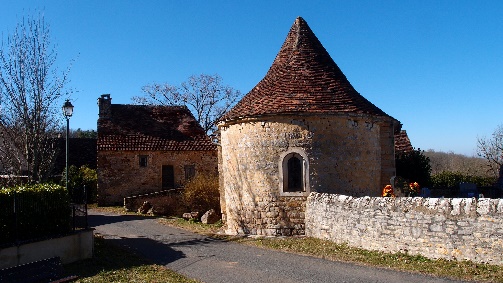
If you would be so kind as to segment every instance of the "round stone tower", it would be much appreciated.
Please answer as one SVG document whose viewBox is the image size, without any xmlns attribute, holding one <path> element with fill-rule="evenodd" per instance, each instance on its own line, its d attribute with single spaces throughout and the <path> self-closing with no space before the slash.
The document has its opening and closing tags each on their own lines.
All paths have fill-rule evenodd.
<svg viewBox="0 0 503 283">
<path fill-rule="evenodd" d="M 290 235 L 304 233 L 304 221 L 305 201 L 310 192 L 334 193 L 355 196 L 378 196 L 382 188 L 395 173 L 393 133 L 400 130 L 400 122 L 385 113 L 358 93 L 353 87 L 303 19 L 299 17 L 295 21 L 266 76 L 232 109 L 220 119 L 218 125 L 220 132 L 219 164 L 222 210 L 229 234 Z"/>
</svg>

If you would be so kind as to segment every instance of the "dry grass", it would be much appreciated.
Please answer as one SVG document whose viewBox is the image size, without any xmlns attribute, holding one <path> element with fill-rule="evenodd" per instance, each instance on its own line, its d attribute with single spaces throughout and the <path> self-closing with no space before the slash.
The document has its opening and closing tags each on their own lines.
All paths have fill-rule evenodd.
<svg viewBox="0 0 503 283">
<path fill-rule="evenodd" d="M 238 239 L 239 242 L 260 247 L 294 253 L 302 254 L 337 261 L 342 261 L 371 266 L 387 268 L 401 271 L 414 272 L 442 277 L 481 282 L 503 282 L 503 266 L 484 264 L 478 264 L 466 261 L 436 260 L 431 259 L 418 255 L 411 255 L 400 253 L 387 253 L 354 248 L 344 245 L 334 243 L 329 241 L 305 237 L 282 237 L 280 238 L 244 238 Z"/>
</svg>

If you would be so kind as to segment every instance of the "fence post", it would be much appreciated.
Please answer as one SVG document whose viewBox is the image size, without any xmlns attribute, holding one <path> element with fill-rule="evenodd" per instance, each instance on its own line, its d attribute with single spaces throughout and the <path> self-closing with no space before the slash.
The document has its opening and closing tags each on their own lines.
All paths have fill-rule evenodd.
<svg viewBox="0 0 503 283">
<path fill-rule="evenodd" d="M 17 194 L 15 189 L 14 192 L 14 196 L 13 207 L 14 213 L 15 227 L 14 240 L 17 245 L 18 242 L 18 221 L 17 208 L 17 204 L 16 199 L 17 201 Z"/>
<path fill-rule="evenodd" d="M 75 210 L 75 203 L 72 203 L 72 213 L 73 227 L 73 231 L 77 230 L 76 229 L 76 221 L 75 217 L 76 219 Z"/>
<path fill-rule="evenodd" d="M 84 208 L 85 212 L 84 210 L 85 216 L 84 215 L 85 219 L 85 229 L 89 228 L 88 227 L 88 219 L 87 202 L 87 190 L 85 184 L 84 186 Z"/>
</svg>

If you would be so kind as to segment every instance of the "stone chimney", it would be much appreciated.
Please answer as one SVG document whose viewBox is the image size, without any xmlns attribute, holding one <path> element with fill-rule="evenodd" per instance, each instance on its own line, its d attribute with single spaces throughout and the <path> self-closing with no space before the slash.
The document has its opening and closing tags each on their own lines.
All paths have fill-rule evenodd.
<svg viewBox="0 0 503 283">
<path fill-rule="evenodd" d="M 98 97 L 99 116 L 100 120 L 102 118 L 110 118 L 111 116 L 111 100 L 110 94 L 103 94 L 99 99 Z"/>
</svg>

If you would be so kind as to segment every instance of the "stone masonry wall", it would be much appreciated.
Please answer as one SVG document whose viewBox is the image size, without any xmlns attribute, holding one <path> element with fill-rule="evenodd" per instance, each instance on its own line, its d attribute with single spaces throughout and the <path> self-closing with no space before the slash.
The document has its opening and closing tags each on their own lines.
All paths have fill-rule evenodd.
<svg viewBox="0 0 503 283">
<path fill-rule="evenodd" d="M 183 196 L 183 189 L 168 189 L 170 190 L 157 191 L 157 192 L 140 195 L 133 196 L 124 198 L 124 208 L 128 211 L 137 212 L 141 209 L 148 208 L 147 210 L 151 210 L 153 214 L 158 215 L 174 216 L 173 215 L 181 216 L 185 211 L 182 200 Z M 147 202 L 149 204 L 144 204 Z"/>
<path fill-rule="evenodd" d="M 162 185 L 162 165 L 173 165 L 175 187 L 179 187 L 185 183 L 185 165 L 195 165 L 196 174 L 205 173 L 212 174 L 216 174 L 218 169 L 217 151 L 182 151 L 178 152 L 172 151 L 100 151 L 98 154 L 98 201 L 99 205 L 112 205 L 123 204 L 123 199 L 130 196 L 144 194 L 163 190 Z M 147 167 L 139 167 L 139 161 L 140 155 L 147 156 Z"/>
<path fill-rule="evenodd" d="M 304 201 L 310 191 L 317 192 L 338 193 L 359 196 L 369 195 L 379 196 L 382 185 L 381 162 L 382 140 L 380 134 L 380 125 L 364 117 L 346 117 L 322 115 L 320 116 L 280 116 L 268 117 L 227 125 L 220 125 L 221 136 L 219 170 L 221 178 L 221 195 L 225 200 L 222 213 L 227 225 L 227 234 L 245 233 L 271 235 L 284 234 L 304 234 Z M 281 156 L 292 150 L 301 150 L 306 154 L 309 168 L 309 187 L 305 194 L 294 197 L 281 195 L 281 179 L 279 167 Z M 392 136 L 389 144 L 393 144 Z"/>
<path fill-rule="evenodd" d="M 346 243 L 351 246 L 388 252 L 406 252 L 410 254 L 419 254 L 431 258 L 438 258 L 475 261 L 503 265 L 503 199 L 482 199 L 456 198 L 452 199 L 422 198 L 398 198 L 364 197 L 356 198 L 348 196 L 313 193 L 307 198 L 306 213 L 306 235 L 317 238 L 330 240 L 339 243 Z"/>
</svg>

